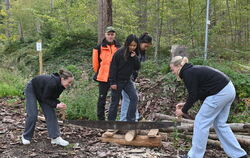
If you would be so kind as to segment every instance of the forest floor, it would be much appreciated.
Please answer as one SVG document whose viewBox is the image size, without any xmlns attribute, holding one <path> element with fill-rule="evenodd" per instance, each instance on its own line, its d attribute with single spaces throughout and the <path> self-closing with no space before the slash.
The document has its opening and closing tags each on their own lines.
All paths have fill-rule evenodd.
<svg viewBox="0 0 250 158">
<path fill-rule="evenodd" d="M 46 123 L 41 120 L 37 121 L 34 137 L 29 145 L 23 145 L 21 142 L 20 137 L 24 128 L 25 116 L 24 100 L 20 98 L 0 98 L 0 158 L 26 158 L 30 157 L 41 158 L 58 158 L 62 157 L 73 158 L 95 158 L 93 157 L 102 158 L 152 158 L 178 158 L 178 154 L 186 154 L 191 145 L 191 141 L 176 136 L 176 133 L 170 133 L 167 138 L 163 140 L 163 145 L 160 147 L 141 147 L 127 146 L 110 143 L 105 143 L 101 142 L 100 137 L 105 131 L 103 130 L 88 128 L 66 124 L 60 124 L 60 130 L 63 138 L 69 141 L 71 143 L 67 147 L 63 147 L 51 144 L 47 134 Z M 145 104 L 144 108 L 139 107 L 141 113 L 145 115 L 151 111 L 158 112 L 162 109 L 158 109 L 160 101 L 164 106 L 166 102 L 169 102 L 167 98 L 152 96 L 151 93 L 156 94 L 159 89 L 157 88 L 152 92 L 150 84 L 145 84 L 145 82 L 150 82 L 144 80 L 143 83 L 148 86 L 141 89 L 146 95 L 149 90 L 148 96 L 143 97 L 139 92 L 141 102 Z M 224 151 L 220 148 L 209 145 L 205 154 L 205 158 L 226 158 Z M 173 106 L 168 109 L 173 111 Z M 153 106 L 145 106 L 148 104 Z"/>
</svg>

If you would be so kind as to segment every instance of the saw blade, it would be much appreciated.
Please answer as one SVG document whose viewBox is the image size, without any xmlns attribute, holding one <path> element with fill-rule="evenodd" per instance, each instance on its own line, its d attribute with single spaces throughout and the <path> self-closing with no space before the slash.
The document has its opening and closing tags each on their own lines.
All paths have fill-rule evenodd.
<svg viewBox="0 0 250 158">
<path fill-rule="evenodd" d="M 173 126 L 178 126 L 181 124 L 178 122 L 135 122 L 117 121 L 100 121 L 82 120 L 66 120 L 65 123 L 67 123 L 82 126 L 91 128 L 108 129 L 127 130 L 134 130 L 141 129 L 139 130 L 152 129 L 164 129 Z"/>
</svg>

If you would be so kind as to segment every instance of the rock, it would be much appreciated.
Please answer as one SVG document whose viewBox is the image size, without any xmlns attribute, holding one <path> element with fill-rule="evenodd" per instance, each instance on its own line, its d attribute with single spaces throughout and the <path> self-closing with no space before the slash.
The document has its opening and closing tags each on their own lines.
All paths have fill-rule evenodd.
<svg viewBox="0 0 250 158">
<path fill-rule="evenodd" d="M 184 56 L 188 57 L 188 48 L 186 46 L 180 45 L 172 45 L 171 48 L 171 57 L 180 56 Z"/>
</svg>

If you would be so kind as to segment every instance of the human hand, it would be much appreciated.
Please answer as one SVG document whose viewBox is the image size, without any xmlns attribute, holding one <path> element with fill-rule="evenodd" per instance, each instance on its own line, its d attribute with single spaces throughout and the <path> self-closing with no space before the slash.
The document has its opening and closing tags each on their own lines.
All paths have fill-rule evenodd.
<svg viewBox="0 0 250 158">
<path fill-rule="evenodd" d="M 117 90 L 117 85 L 111 85 L 111 89 L 116 90 Z"/>
<path fill-rule="evenodd" d="M 68 106 L 64 103 L 62 102 L 58 104 L 57 104 L 56 108 L 62 109 L 66 109 L 67 107 Z"/>
<path fill-rule="evenodd" d="M 133 50 L 130 55 L 132 57 L 136 56 L 136 54 Z"/>
<path fill-rule="evenodd" d="M 177 108 L 175 113 L 177 117 L 179 117 L 183 115 L 185 113 L 182 112 L 182 108 L 178 109 Z"/>
<path fill-rule="evenodd" d="M 176 111 L 178 109 L 182 109 L 185 103 L 183 101 L 182 103 L 178 103 L 176 106 Z"/>
</svg>

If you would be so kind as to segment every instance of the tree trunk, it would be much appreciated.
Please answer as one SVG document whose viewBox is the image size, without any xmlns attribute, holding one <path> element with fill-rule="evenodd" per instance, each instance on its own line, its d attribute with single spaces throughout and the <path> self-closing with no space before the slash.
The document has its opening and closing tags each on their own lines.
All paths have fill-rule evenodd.
<svg viewBox="0 0 250 158">
<path fill-rule="evenodd" d="M 104 37 L 104 33 L 105 33 L 104 31 L 107 26 L 112 26 L 113 22 L 112 21 L 112 0 L 98 0 L 99 11 L 98 20 L 98 42 L 101 42 Z"/>
<path fill-rule="evenodd" d="M 193 25 L 192 16 L 193 18 L 192 13 L 193 15 L 192 10 L 192 3 L 191 5 L 192 1 L 193 0 L 188 0 L 189 13 L 188 17 L 189 15 L 189 24 L 190 32 L 191 36 L 192 48 L 194 48 L 194 44 L 193 33 Z"/>
<path fill-rule="evenodd" d="M 156 42 L 155 46 L 154 59 L 156 62 L 157 58 L 160 45 L 160 0 L 157 0 L 156 7 L 156 34 L 155 36 Z"/>
<path fill-rule="evenodd" d="M 146 31 L 147 29 L 147 0 L 138 0 L 138 8 L 139 8 L 138 12 L 137 16 L 138 14 L 138 31 L 142 33 Z"/>
<path fill-rule="evenodd" d="M 54 0 L 50 0 L 50 8 L 51 12 L 53 12 L 54 4 Z"/>
<path fill-rule="evenodd" d="M 232 22 L 230 12 L 229 2 L 230 1 L 226 0 L 227 9 L 229 21 L 230 28 L 231 34 L 231 42 L 229 42 L 233 44 L 234 42 L 234 38 L 232 37 L 234 36 L 233 33 L 232 27 L 233 29 Z"/>
<path fill-rule="evenodd" d="M 18 30 L 20 38 L 19 36 L 19 38 L 21 42 L 24 41 L 24 37 L 23 32 L 22 22 L 20 20 L 18 24 Z"/>
<path fill-rule="evenodd" d="M 11 35 L 9 28 L 10 22 L 9 21 L 10 15 L 10 11 L 9 10 L 11 6 L 10 4 L 10 0 L 5 0 L 6 9 L 7 15 L 7 19 L 6 26 L 7 26 L 5 30 L 5 32 L 7 39 L 9 39 Z"/>
</svg>

